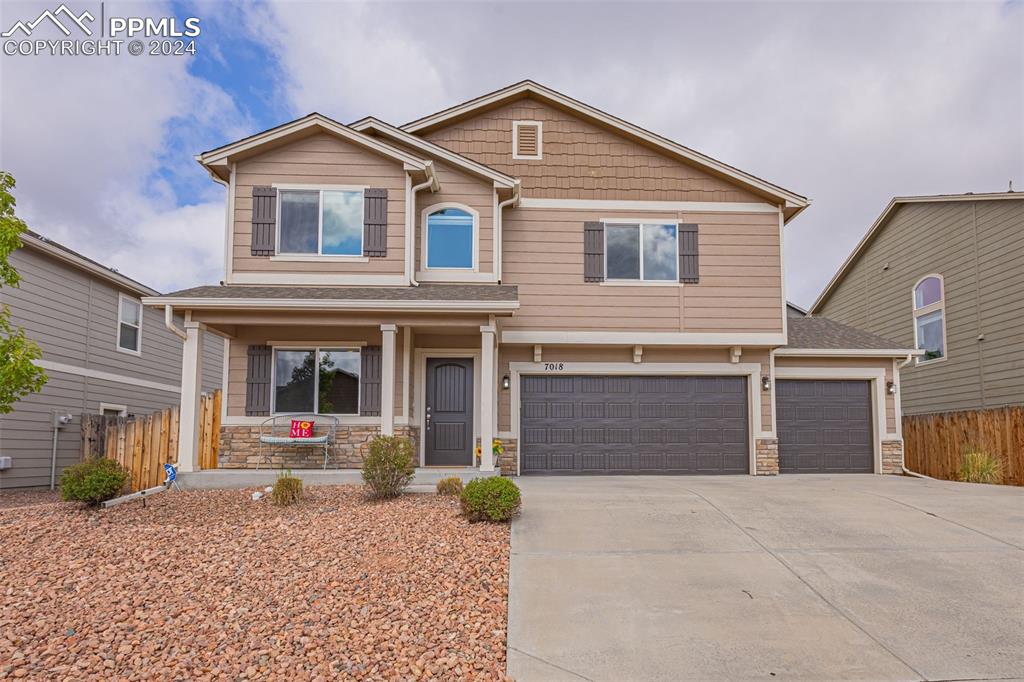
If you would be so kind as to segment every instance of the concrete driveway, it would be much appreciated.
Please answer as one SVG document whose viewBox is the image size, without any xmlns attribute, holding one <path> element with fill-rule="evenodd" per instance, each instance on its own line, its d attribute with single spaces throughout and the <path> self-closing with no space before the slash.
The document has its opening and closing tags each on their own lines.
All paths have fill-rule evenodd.
<svg viewBox="0 0 1024 682">
<path fill-rule="evenodd" d="M 866 475 L 788 477 L 526 477 L 519 480 L 524 495 L 523 514 L 513 525 L 507 670 L 517 680 L 778 679 L 963 680 L 1024 678 L 1024 489 Z"/>
</svg>

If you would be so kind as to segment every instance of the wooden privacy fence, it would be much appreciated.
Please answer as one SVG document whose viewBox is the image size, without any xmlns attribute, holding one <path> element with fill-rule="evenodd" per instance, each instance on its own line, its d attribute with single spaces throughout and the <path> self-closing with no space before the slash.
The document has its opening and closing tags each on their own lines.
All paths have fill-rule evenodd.
<svg viewBox="0 0 1024 682">
<path fill-rule="evenodd" d="M 936 478 L 951 480 L 957 480 L 962 453 L 969 447 L 991 454 L 1002 462 L 1003 484 L 1024 486 L 1024 406 L 984 410 L 956 412 L 902 417 L 905 465 L 911 470 Z"/>
<path fill-rule="evenodd" d="M 172 407 L 144 416 L 112 417 L 82 414 L 82 457 L 106 457 L 122 464 L 131 473 L 131 490 L 136 491 L 161 484 L 165 478 L 163 464 L 178 462 L 179 407 Z M 200 407 L 199 469 L 217 468 L 221 407 L 221 391 L 217 390 L 211 394 L 203 394 Z"/>
</svg>

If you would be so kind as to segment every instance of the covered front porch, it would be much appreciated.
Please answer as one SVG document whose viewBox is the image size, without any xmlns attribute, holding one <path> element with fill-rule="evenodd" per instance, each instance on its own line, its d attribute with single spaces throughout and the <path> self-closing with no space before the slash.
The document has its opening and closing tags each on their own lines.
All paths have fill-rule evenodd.
<svg viewBox="0 0 1024 682">
<path fill-rule="evenodd" d="M 173 296 L 153 299 L 184 315 L 184 349 L 178 467 L 185 482 L 252 480 L 254 485 L 284 469 L 302 470 L 312 477 L 356 476 L 373 439 L 379 435 L 407 436 L 413 443 L 420 479 L 429 471 L 463 476 L 469 469 L 487 474 L 515 472 L 514 451 L 495 458 L 490 447 L 478 448 L 479 443 L 492 443 L 497 433 L 497 333 L 501 318 L 512 314 L 517 306 L 515 287 L 426 285 L 413 288 L 365 287 L 355 299 L 351 288 L 318 288 L 316 292 L 329 297 L 284 298 L 278 287 L 207 286 L 221 296 Z M 217 469 L 196 477 L 201 373 L 200 331 L 206 329 L 224 337 L 224 383 Z M 311 422 L 315 438 L 329 434 L 326 445 L 299 446 L 279 441 L 292 417 Z M 413 301 L 385 298 L 412 293 L 421 299 Z M 287 287 L 288 293 L 310 288 Z"/>
</svg>

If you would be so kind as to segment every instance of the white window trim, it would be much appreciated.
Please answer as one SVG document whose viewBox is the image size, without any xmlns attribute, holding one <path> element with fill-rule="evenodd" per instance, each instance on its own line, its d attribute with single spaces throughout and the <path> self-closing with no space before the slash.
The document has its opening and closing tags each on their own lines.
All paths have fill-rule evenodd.
<svg viewBox="0 0 1024 682">
<path fill-rule="evenodd" d="M 512 122 L 512 138 L 512 158 L 516 160 L 541 160 L 543 155 L 543 122 L 532 120 L 518 120 Z M 518 148 L 519 128 L 522 126 L 535 126 L 537 129 L 537 155 L 522 155 L 518 153 Z"/>
<path fill-rule="evenodd" d="M 362 369 L 360 366 L 360 372 L 357 395 L 357 411 L 353 413 L 319 413 L 319 355 L 322 349 L 335 350 L 343 350 L 360 352 L 360 347 L 354 345 L 349 341 L 336 344 L 282 344 L 278 345 L 270 344 L 272 351 L 271 380 L 271 416 L 285 416 L 291 414 L 308 414 L 341 417 L 359 416 L 363 386 Z M 316 365 L 314 373 L 314 404 L 312 412 L 308 413 L 300 412 L 280 412 L 276 410 L 276 355 L 279 350 L 296 350 L 313 351 L 316 359 Z"/>
<path fill-rule="evenodd" d="M 936 272 L 921 277 L 913 286 L 911 290 L 911 299 L 913 315 L 914 343 L 914 348 L 920 350 L 918 335 L 918 318 L 936 312 L 941 312 L 943 352 L 942 357 L 929 359 L 924 359 L 923 355 L 915 358 L 915 366 L 926 365 L 942 362 L 948 358 L 949 352 L 947 337 L 947 322 L 945 314 L 945 288 L 944 277 Z M 940 288 L 940 300 L 917 309 L 916 290 L 928 278 L 935 278 L 939 280 Z"/>
<path fill-rule="evenodd" d="M 362 201 L 365 202 L 365 191 L 368 186 L 345 185 L 312 185 L 274 184 L 273 187 L 278 190 L 276 205 L 275 226 L 275 250 L 271 260 L 308 262 L 317 261 L 368 262 L 368 258 L 363 255 L 363 241 L 365 236 L 361 228 L 360 233 L 360 245 L 358 254 L 322 254 L 323 238 L 323 218 L 324 192 L 333 191 L 363 192 Z M 318 191 L 318 235 L 317 254 L 282 252 L 280 244 L 282 230 L 281 213 L 283 203 L 280 195 L 282 191 Z"/>
<path fill-rule="evenodd" d="M 142 333 L 144 314 L 144 308 L 140 299 L 119 293 L 117 307 L 117 324 L 115 330 L 115 347 L 118 352 L 139 356 L 142 354 Z M 131 349 L 125 348 L 120 345 L 120 329 L 122 324 L 133 326 L 129 323 L 122 320 L 122 300 L 128 300 L 138 305 L 139 311 L 139 323 L 137 327 L 137 349 Z"/>
<path fill-rule="evenodd" d="M 657 285 L 680 286 L 679 275 L 678 241 L 680 220 L 660 220 L 648 218 L 644 220 L 630 219 L 606 219 L 602 221 L 603 225 L 604 253 L 604 266 L 605 278 L 602 283 L 617 285 L 627 284 L 638 285 Z M 675 227 L 675 250 L 676 256 L 675 263 L 676 275 L 674 279 L 644 280 L 643 250 L 644 244 L 643 225 L 652 225 L 656 226 L 671 225 Z M 608 261 L 609 253 L 607 239 L 609 225 L 617 227 L 635 226 L 639 234 L 639 255 L 640 279 L 634 279 L 608 278 Z"/>
<path fill-rule="evenodd" d="M 102 416 L 106 410 L 118 411 L 118 416 L 124 417 L 127 416 L 127 405 L 113 404 L 101 402 L 99 405 L 99 412 Z"/>
<path fill-rule="evenodd" d="M 478 211 L 467 205 L 455 202 L 444 202 L 425 207 L 421 212 L 421 270 L 425 273 L 446 273 L 445 281 L 457 281 L 460 274 L 479 273 L 480 216 Z M 428 218 L 431 214 L 447 208 L 454 208 L 465 211 L 472 216 L 472 266 L 464 268 L 440 267 L 428 267 L 429 259 Z M 442 281 L 435 278 L 430 278 L 436 281 Z M 474 279 L 473 275 L 468 279 Z"/>
</svg>

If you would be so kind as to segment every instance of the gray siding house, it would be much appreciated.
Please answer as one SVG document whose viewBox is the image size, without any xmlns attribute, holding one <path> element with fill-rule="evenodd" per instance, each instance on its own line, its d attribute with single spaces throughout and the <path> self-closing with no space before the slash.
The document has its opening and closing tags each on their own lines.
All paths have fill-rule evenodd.
<svg viewBox="0 0 1024 682">
<path fill-rule="evenodd" d="M 0 416 L 0 456 L 12 457 L 12 468 L 0 470 L 0 488 L 47 486 L 50 481 L 54 412 L 73 415 L 72 421 L 58 431 L 57 472 L 79 460 L 81 449 L 81 413 L 141 415 L 179 404 L 183 342 L 165 327 L 162 311 L 141 306 L 140 298 L 157 292 L 69 249 L 33 233 L 22 235 L 25 246 L 12 254 L 11 262 L 22 277 L 20 288 L 0 288 L 1 301 L 12 309 L 13 322 L 25 329 L 28 336 L 39 343 L 44 354 L 40 363 L 50 378 L 41 392 L 22 399 L 11 413 Z M 223 372 L 223 339 L 209 332 L 203 340 L 203 390 L 219 389 Z"/>
<path fill-rule="evenodd" d="M 985 409 L 1024 404 L 1024 318 L 1019 311 L 1024 292 L 1024 193 L 1003 193 L 899 197 L 893 199 L 810 309 L 811 314 L 824 316 L 892 339 L 903 345 L 924 350 L 925 354 L 902 371 L 902 406 L 904 415 Z"/>
</svg>

